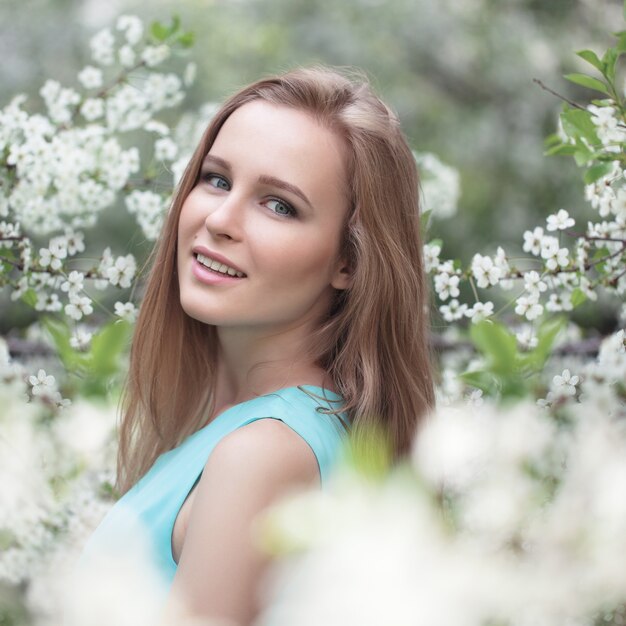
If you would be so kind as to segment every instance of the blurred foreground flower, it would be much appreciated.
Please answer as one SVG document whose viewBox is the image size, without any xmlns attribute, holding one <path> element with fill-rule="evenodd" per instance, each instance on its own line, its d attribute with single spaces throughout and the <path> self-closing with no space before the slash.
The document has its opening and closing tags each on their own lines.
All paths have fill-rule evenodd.
<svg viewBox="0 0 626 626">
<path fill-rule="evenodd" d="M 625 624 L 626 582 L 623 563 L 626 550 L 626 415 L 624 378 L 604 379 L 601 391 L 596 384 L 608 361 L 621 373 L 626 366 L 623 330 L 604 341 L 599 360 L 586 371 L 580 402 L 570 395 L 546 410 L 527 400 L 506 408 L 486 400 L 480 407 L 465 403 L 441 407 L 422 430 L 413 451 L 412 464 L 406 463 L 382 479 L 371 480 L 345 461 L 326 491 L 297 495 L 269 511 L 258 528 L 261 545 L 282 558 L 268 588 L 267 609 L 256 625 L 395 626 L 403 625 L 456 626 L 566 624 Z"/>
</svg>

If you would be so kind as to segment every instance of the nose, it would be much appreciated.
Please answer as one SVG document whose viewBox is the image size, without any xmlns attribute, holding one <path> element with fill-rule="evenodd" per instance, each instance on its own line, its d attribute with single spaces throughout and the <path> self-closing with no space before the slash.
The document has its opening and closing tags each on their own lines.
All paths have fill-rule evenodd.
<svg viewBox="0 0 626 626">
<path fill-rule="evenodd" d="M 213 207 L 209 210 L 205 219 L 205 226 L 209 233 L 216 239 L 241 240 L 243 235 L 243 214 L 244 204 L 242 199 L 238 197 L 235 193 L 231 192 L 218 205 Z"/>
</svg>

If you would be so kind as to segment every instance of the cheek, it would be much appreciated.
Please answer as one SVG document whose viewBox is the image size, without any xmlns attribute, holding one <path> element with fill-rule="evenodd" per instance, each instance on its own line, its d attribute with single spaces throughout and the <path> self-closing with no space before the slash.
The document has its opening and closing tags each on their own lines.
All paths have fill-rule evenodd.
<svg viewBox="0 0 626 626">
<path fill-rule="evenodd" d="M 311 235 L 303 234 L 284 240 L 274 240 L 273 244 L 258 250 L 257 258 L 259 267 L 267 271 L 268 280 L 271 284 L 291 289 L 308 288 L 313 284 L 325 287 L 329 281 L 330 274 L 337 251 L 337 247 L 332 237 L 322 234 Z"/>
<path fill-rule="evenodd" d="M 179 217 L 178 232 L 179 238 L 189 235 L 190 231 L 197 226 L 199 218 L 198 203 L 194 197 L 194 192 L 192 191 L 182 205 Z"/>
</svg>

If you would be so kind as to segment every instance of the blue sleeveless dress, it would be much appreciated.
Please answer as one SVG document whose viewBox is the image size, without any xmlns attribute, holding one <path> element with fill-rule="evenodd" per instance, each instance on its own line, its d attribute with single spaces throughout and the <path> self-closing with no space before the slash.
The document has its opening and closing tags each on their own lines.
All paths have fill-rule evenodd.
<svg viewBox="0 0 626 626">
<path fill-rule="evenodd" d="M 161 589 L 166 592 L 171 585 L 177 568 L 171 549 L 171 537 L 176 517 L 185 500 L 199 478 L 212 450 L 221 439 L 236 429 L 259 419 L 271 418 L 281 420 L 302 437 L 312 449 L 318 462 L 322 489 L 327 481 L 333 466 L 341 456 L 342 444 L 347 434 L 345 414 L 329 415 L 319 409 L 341 409 L 342 397 L 330 391 L 309 384 L 298 387 L 290 387 L 240 403 L 225 410 L 205 426 L 188 437 L 177 447 L 160 455 L 151 468 L 134 486 L 115 503 L 86 543 L 77 568 L 78 572 L 95 557 L 103 555 L 127 554 L 137 546 L 138 538 L 144 544 L 148 562 L 162 584 Z"/>
</svg>

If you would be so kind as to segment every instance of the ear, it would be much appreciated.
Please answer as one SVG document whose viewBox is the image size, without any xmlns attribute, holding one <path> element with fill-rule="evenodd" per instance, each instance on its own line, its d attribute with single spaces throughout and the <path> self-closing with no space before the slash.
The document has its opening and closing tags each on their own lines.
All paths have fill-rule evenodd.
<svg viewBox="0 0 626 626">
<path fill-rule="evenodd" d="M 351 286 L 352 280 L 352 271 L 348 264 L 344 260 L 340 260 L 334 273 L 331 282 L 331 286 L 339 290 L 343 290 Z"/>
</svg>

